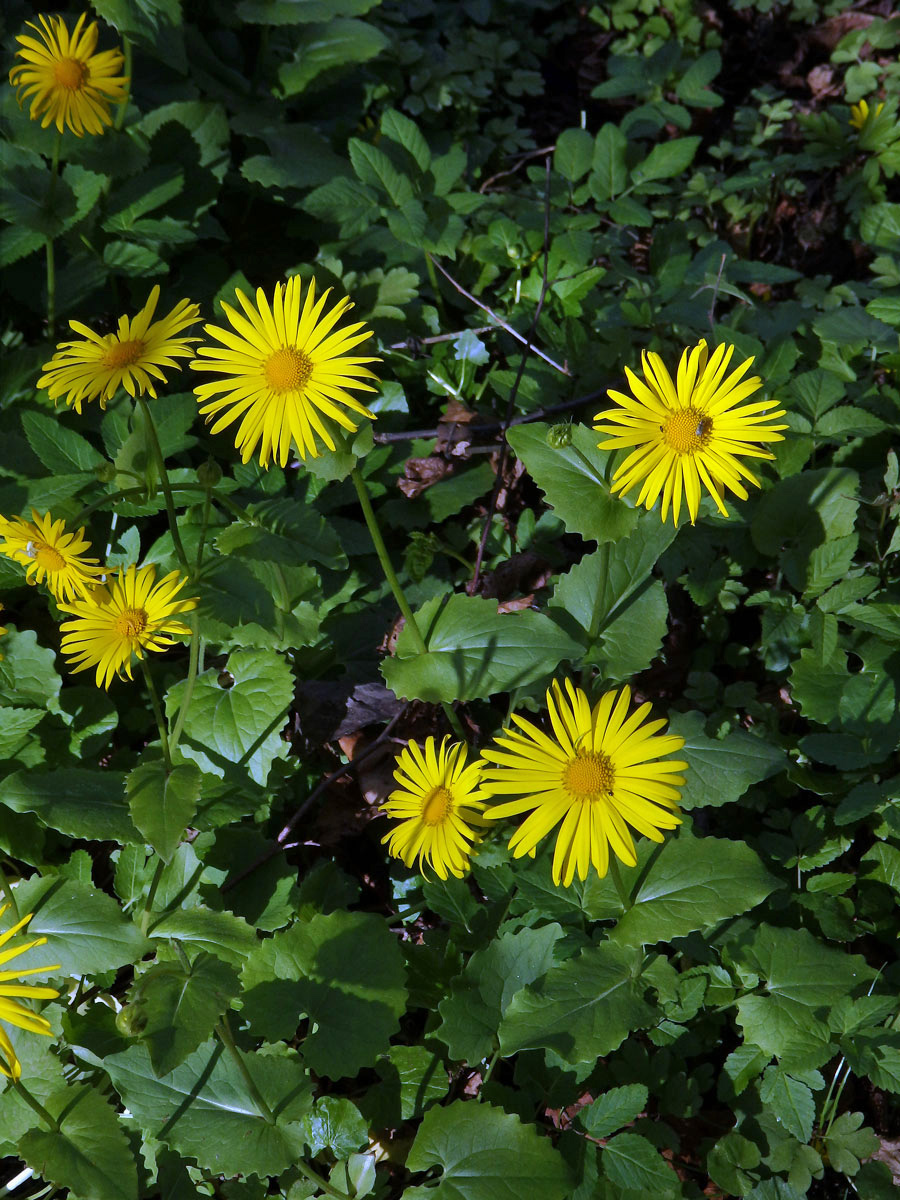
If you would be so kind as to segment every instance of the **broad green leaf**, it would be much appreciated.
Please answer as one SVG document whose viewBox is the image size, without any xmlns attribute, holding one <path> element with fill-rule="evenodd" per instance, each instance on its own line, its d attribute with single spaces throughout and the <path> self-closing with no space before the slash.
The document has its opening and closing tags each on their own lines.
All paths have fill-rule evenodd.
<svg viewBox="0 0 900 1200">
<path fill-rule="evenodd" d="M 524 1049 L 551 1049 L 567 1063 L 591 1062 L 617 1048 L 632 1030 L 644 1027 L 654 1019 L 653 1010 L 643 999 L 644 987 L 639 978 L 641 952 L 607 942 L 583 951 L 578 957 L 550 970 L 541 980 L 514 995 L 500 1026 L 500 1043 L 503 1054 L 508 1055 Z"/>
<path fill-rule="evenodd" d="M 607 1142 L 602 1151 L 601 1162 L 603 1173 L 607 1178 L 620 1187 L 634 1190 L 646 1195 L 660 1198 L 680 1194 L 680 1182 L 673 1169 L 664 1160 L 657 1149 L 642 1136 L 632 1133 L 621 1133 Z"/>
<path fill-rule="evenodd" d="M 254 562 L 272 562 L 287 566 L 316 562 L 335 570 L 346 568 L 347 560 L 334 529 L 322 516 L 309 506 L 278 499 L 255 505 L 248 511 L 253 523 L 235 521 L 216 535 L 215 544 L 221 554 Z"/>
<path fill-rule="evenodd" d="M 739 800 L 751 785 L 777 774 L 788 765 L 784 751 L 742 730 L 736 730 L 719 740 L 709 738 L 702 732 L 705 722 L 701 713 L 672 713 L 668 731 L 682 736 L 686 743 L 676 756 L 688 762 L 689 768 L 685 773 L 686 784 L 681 788 L 681 807 L 687 810 L 703 807 L 716 807 Z"/>
<path fill-rule="evenodd" d="M 407 1158 L 407 1168 L 414 1172 L 426 1171 L 438 1166 L 442 1169 L 437 1185 L 427 1191 L 436 1200 L 518 1200 L 527 1195 L 540 1195 L 543 1200 L 563 1200 L 571 1185 L 568 1166 L 547 1137 L 540 1137 L 533 1125 L 525 1125 L 519 1119 L 487 1103 L 477 1105 L 456 1101 L 449 1106 L 432 1108 L 425 1114 Z"/>
<path fill-rule="evenodd" d="M 338 17 L 348 17 L 364 15 L 382 0 L 241 0 L 236 6 L 236 12 L 244 21 L 266 25 L 281 25 L 323 21 Z"/>
<path fill-rule="evenodd" d="M 132 820 L 141 834 L 165 862 L 169 862 L 196 810 L 202 779 L 201 771 L 192 763 L 179 764 L 167 770 L 164 760 L 160 758 L 142 762 L 130 772 L 126 780 L 126 788 Z"/>
<path fill-rule="evenodd" d="M 597 201 L 605 201 L 613 199 L 626 188 L 628 175 L 626 160 L 627 140 L 625 136 L 617 126 L 607 123 L 602 126 L 595 139 L 592 158 L 592 172 L 590 180 L 591 191 Z"/>
<path fill-rule="evenodd" d="M 199 906 L 177 909 L 152 925 L 149 932 L 151 937 L 164 939 L 175 938 L 193 949 L 208 953 L 236 966 L 240 966 L 259 944 L 255 930 L 241 918 L 227 911 L 218 912 Z"/>
<path fill-rule="evenodd" d="M 829 1030 L 816 1015 L 822 1008 L 843 998 L 854 988 L 870 981 L 875 973 L 860 956 L 847 954 L 827 946 L 804 930 L 761 925 L 748 943 L 736 953 L 742 968 L 756 973 L 765 986 L 767 994 L 748 994 L 737 1001 L 738 1021 L 744 1032 L 745 1040 L 780 1058 L 782 1067 L 818 1067 L 831 1056 Z"/>
<path fill-rule="evenodd" d="M 815 1116 L 815 1104 L 811 1090 L 806 1084 L 775 1067 L 769 1067 L 765 1073 L 760 1089 L 760 1097 L 783 1127 L 802 1143 L 808 1143 L 811 1137 Z"/>
<path fill-rule="evenodd" d="M 361 183 L 381 188 L 398 208 L 414 198 L 414 190 L 409 178 L 399 172 L 387 155 L 376 146 L 356 138 L 351 138 L 348 143 L 348 149 L 354 170 Z"/>
<path fill-rule="evenodd" d="M 696 136 L 672 139 L 655 145 L 646 159 L 631 171 L 633 183 L 642 184 L 651 181 L 670 178 L 679 175 L 691 164 L 702 139 Z"/>
<path fill-rule="evenodd" d="M 893 251 L 900 249 L 900 203 L 881 202 L 868 206 L 863 212 L 860 219 L 860 235 L 867 244 L 884 250 Z"/>
<path fill-rule="evenodd" d="M 424 136 L 414 121 L 404 114 L 393 108 L 387 108 L 381 116 L 381 133 L 406 149 L 414 160 L 422 172 L 427 171 L 431 163 L 431 152 Z"/>
<path fill-rule="evenodd" d="M 844 1112 L 830 1125 L 828 1133 L 824 1135 L 825 1148 L 830 1163 L 834 1170 L 851 1177 L 858 1173 L 860 1165 L 860 1160 L 871 1156 L 880 1145 L 880 1140 L 873 1129 L 863 1126 L 864 1115 L 859 1112 Z"/>
<path fill-rule="evenodd" d="M 316 1102 L 313 1111 L 304 1118 L 303 1127 L 310 1154 L 315 1157 L 322 1149 L 328 1148 L 338 1159 L 346 1158 L 366 1145 L 369 1141 L 367 1124 L 357 1106 L 344 1097 L 324 1096 Z"/>
<path fill-rule="evenodd" d="M 27 410 L 22 415 L 22 425 L 31 447 L 49 471 L 62 473 L 92 472 L 106 461 L 80 433 L 66 427 L 59 417 L 50 417 L 33 410 Z"/>
<path fill-rule="evenodd" d="M 59 707 L 59 697 L 62 681 L 55 667 L 56 656 L 53 650 L 39 645 L 34 630 L 28 629 L 20 631 L 10 631 L 3 639 L 3 658 L 0 662 L 0 702 L 18 706 L 30 704 L 55 713 Z"/>
<path fill-rule="evenodd" d="M 103 1064 L 123 1102 L 148 1134 L 218 1175 L 278 1175 L 303 1153 L 304 1139 L 302 1120 L 312 1105 L 312 1085 L 295 1054 L 269 1054 L 238 1052 L 264 1101 L 277 1118 L 271 1125 L 261 1113 L 236 1063 L 218 1042 L 207 1042 L 171 1073 L 158 1080 L 146 1047 L 137 1045 L 105 1059 Z"/>
<path fill-rule="evenodd" d="M 203 772 L 222 778 L 245 773 L 257 784 L 264 786 L 274 759 L 285 757 L 288 748 L 280 737 L 293 696 L 293 678 L 284 660 L 273 652 L 262 650 L 242 650 L 231 653 L 224 669 L 212 668 L 197 678 L 178 751 L 195 762 Z M 185 683 L 181 682 L 168 690 L 165 700 L 167 717 L 173 718 L 183 702 Z"/>
<path fill-rule="evenodd" d="M 674 539 L 676 531 L 673 526 L 646 517 L 641 519 L 629 535 L 613 543 L 605 543 L 558 579 L 549 607 L 561 610 L 558 621 L 589 648 L 603 632 L 625 609 L 632 598 L 646 587 L 652 571 L 662 553 Z"/>
<path fill-rule="evenodd" d="M 3 804 L 17 812 L 34 812 L 46 826 L 72 837 L 128 843 L 138 841 L 139 837 L 129 815 L 124 793 L 124 777 L 120 772 L 91 770 L 84 768 L 70 768 L 56 771 L 19 771 L 3 781 Z"/>
<path fill-rule="evenodd" d="M 295 42 L 296 47 L 293 61 L 279 67 L 278 76 L 285 97 L 290 97 L 301 92 L 322 73 L 333 68 L 346 68 L 367 61 L 381 53 L 389 44 L 389 39 L 382 31 L 361 20 L 339 18 L 320 24 L 310 24 Z"/>
<path fill-rule="evenodd" d="M 129 1001 L 141 1015 L 141 1039 L 147 1044 L 153 1069 L 158 1076 L 166 1075 L 211 1037 L 216 1023 L 240 989 L 236 970 L 210 955 L 201 952 L 187 968 L 178 961 L 157 963 L 138 979 L 132 990 Z"/>
<path fill-rule="evenodd" d="M 496 1046 L 496 1038 L 501 1019 L 515 994 L 544 974 L 553 964 L 553 947 L 564 932 L 559 924 L 553 923 L 540 928 L 505 932 L 485 948 L 474 953 L 467 964 L 464 972 L 453 981 L 449 996 L 440 1003 L 439 1010 L 443 1021 L 434 1034 L 447 1044 L 452 1058 L 473 1064 L 490 1056 Z"/>
<path fill-rule="evenodd" d="M 568 530 L 600 543 L 613 542 L 626 535 L 635 527 L 639 519 L 639 512 L 624 501 L 611 495 L 609 489 L 612 455 L 597 448 L 598 436 L 585 426 L 573 425 L 571 444 L 560 449 L 549 446 L 547 437 L 551 426 L 538 422 L 509 429 L 508 441 Z"/>
<path fill-rule="evenodd" d="M 395 1127 L 404 1121 L 421 1118 L 426 1109 L 447 1095 L 450 1085 L 447 1070 L 439 1056 L 424 1046 L 400 1046 L 391 1046 L 390 1051 L 376 1061 L 375 1068 L 381 1080 L 358 1102 L 371 1123 L 378 1128 Z"/>
<path fill-rule="evenodd" d="M 622 945 L 637 945 L 671 940 L 743 913 L 766 898 L 778 885 L 777 879 L 770 875 L 755 852 L 743 842 L 710 837 L 698 838 L 683 835 L 668 840 L 642 876 L 632 906 L 619 920 L 613 935 Z"/>
<path fill-rule="evenodd" d="M 57 1091 L 45 1101 L 45 1107 L 60 1123 L 60 1130 L 32 1129 L 20 1139 L 18 1149 L 23 1160 L 42 1178 L 84 1200 L 136 1200 L 139 1194 L 137 1165 L 123 1126 L 114 1110 L 96 1088 L 83 1084 L 76 1084 Z"/>
<path fill-rule="evenodd" d="M 33 912 L 34 916 L 29 925 L 29 936 L 47 938 L 47 944 L 40 950 L 40 964 L 61 964 L 54 976 L 90 976 L 135 963 L 148 949 L 147 943 L 135 925 L 125 917 L 114 899 L 82 882 L 57 876 L 35 876 L 18 884 L 15 889 L 17 904 L 21 913 Z"/>
<path fill-rule="evenodd" d="M 606 1138 L 634 1120 L 647 1108 L 648 1088 L 642 1084 L 632 1084 L 612 1088 L 601 1095 L 587 1107 L 580 1110 L 578 1114 L 578 1122 L 592 1138 Z"/>
<path fill-rule="evenodd" d="M 594 151 L 594 139 L 586 129 L 571 128 L 563 130 L 557 137 L 553 161 L 554 170 L 571 182 L 578 182 L 591 168 Z"/>
<path fill-rule="evenodd" d="M 500 615 L 496 602 L 459 593 L 428 601 L 415 616 L 427 647 L 427 654 L 421 654 L 409 628 L 405 627 L 398 638 L 395 657 L 384 660 L 381 670 L 389 687 L 400 697 L 434 702 L 482 698 L 540 681 L 552 674 L 562 660 L 581 658 L 581 647 L 544 614 L 529 610 Z"/>
<path fill-rule="evenodd" d="M 244 968 L 244 1013 L 253 1028 L 271 1040 L 292 1037 L 303 1014 L 310 1016 L 311 1030 L 303 1044 L 303 1057 L 312 1070 L 333 1079 L 357 1074 L 362 1067 L 371 1066 L 386 1050 L 406 1005 L 405 973 L 399 945 L 382 918 L 370 913 L 339 911 L 325 915 L 317 914 L 260 944 Z"/>
</svg>

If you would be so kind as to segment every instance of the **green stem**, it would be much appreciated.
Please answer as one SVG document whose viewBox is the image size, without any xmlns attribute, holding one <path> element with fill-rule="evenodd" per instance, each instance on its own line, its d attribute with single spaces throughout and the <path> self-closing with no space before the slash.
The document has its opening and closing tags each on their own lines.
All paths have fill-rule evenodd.
<svg viewBox="0 0 900 1200">
<path fill-rule="evenodd" d="M 200 643 L 199 628 L 196 613 L 189 614 L 189 622 L 191 626 L 191 639 L 189 657 L 189 669 L 184 691 L 183 697 L 169 742 L 169 752 L 170 756 L 174 753 L 182 733 L 186 717 L 193 693 L 198 672 Z"/>
<path fill-rule="evenodd" d="M 382 570 L 419 653 L 427 655 L 428 649 L 392 564 L 374 511 L 366 484 L 358 467 L 354 467 L 351 474 L 373 545 L 379 560 Z M 442 702 L 442 708 L 455 735 L 465 742 L 465 735 L 455 712 L 447 702 Z"/>
<path fill-rule="evenodd" d="M 124 125 L 130 98 L 133 54 L 131 41 L 127 36 L 123 36 L 122 43 L 124 58 L 124 73 L 127 77 L 126 92 L 125 96 L 118 108 L 114 124 L 114 130 L 121 131 Z"/>
<path fill-rule="evenodd" d="M 141 664 L 159 734 L 166 771 L 171 772 L 172 764 L 167 727 L 157 691 L 146 659 L 142 659 Z"/>
<path fill-rule="evenodd" d="M 149 929 L 152 912 L 152 908 L 155 898 L 165 867 L 163 860 L 158 858 L 153 876 L 144 906 L 141 918 L 141 930 L 145 937 Z"/>
<path fill-rule="evenodd" d="M 619 868 L 617 859 L 614 851 L 610 847 L 609 860 L 609 873 L 613 880 L 618 896 L 626 912 L 632 907 L 633 901 L 624 885 Z"/>
<path fill-rule="evenodd" d="M 199 573 L 202 563 L 211 512 L 212 494 L 211 490 L 207 489 L 206 495 L 203 508 L 201 526 L 201 531 L 196 554 L 196 568 Z"/>
<path fill-rule="evenodd" d="M 13 1079 L 13 1086 L 16 1091 L 25 1102 L 53 1132 L 59 1132 L 60 1126 L 58 1122 L 28 1090 L 20 1079 Z"/>
<path fill-rule="evenodd" d="M 490 1079 L 500 1054 L 500 1049 L 496 1048 L 490 1059 L 487 1067 L 482 1079 L 478 1094 L 478 1102 L 482 1101 L 484 1096 L 484 1089 Z"/>
<path fill-rule="evenodd" d="M 333 1197 L 337 1200 L 349 1200 L 348 1194 L 337 1189 L 318 1174 L 301 1159 L 296 1159 L 293 1164 L 306 1178 L 310 1182 L 327 1195 Z"/>
<path fill-rule="evenodd" d="M 18 923 L 20 916 L 14 892 L 2 867 L 0 867 L 0 891 L 11 910 L 14 918 L 14 923 Z"/>
<path fill-rule="evenodd" d="M 156 459 L 160 477 L 160 483 L 163 491 L 169 524 L 175 550 L 184 570 L 187 575 L 191 575 L 191 569 L 179 534 L 172 492 L 160 443 L 150 407 L 147 401 L 141 394 L 136 397 L 144 415 L 152 450 Z"/>
<path fill-rule="evenodd" d="M 442 319 L 446 319 L 446 314 L 443 297 L 440 290 L 435 269 L 430 255 L 424 251 L 424 257 L 428 276 L 435 298 L 436 307 L 441 315 Z"/>
<path fill-rule="evenodd" d="M 83 523 L 95 512 L 107 505 L 116 503 L 120 500 L 142 497 L 146 497 L 146 485 L 123 489 L 102 496 L 97 500 L 86 506 L 77 514 L 69 526 L 75 527 Z M 172 492 L 196 492 L 201 491 L 207 494 L 209 490 L 200 484 L 177 484 L 172 487 Z M 131 472 L 123 472 L 121 473 L 134 474 Z"/>
<path fill-rule="evenodd" d="M 55 335 L 56 284 L 54 238 L 48 237 L 46 241 L 46 275 L 47 297 L 47 318 L 48 334 L 51 340 Z M 51 163 L 51 172 L 46 204 L 48 217 L 50 216 L 59 174 L 59 164 L 61 144 L 61 133 L 57 132 Z"/>
<path fill-rule="evenodd" d="M 271 1125 L 276 1124 L 276 1119 L 271 1109 L 259 1091 L 255 1082 L 242 1056 L 235 1045 L 226 1014 L 216 1024 L 215 1031 L 227 1052 L 229 1053 L 239 1070 L 250 1094 L 264 1120 Z"/>
</svg>

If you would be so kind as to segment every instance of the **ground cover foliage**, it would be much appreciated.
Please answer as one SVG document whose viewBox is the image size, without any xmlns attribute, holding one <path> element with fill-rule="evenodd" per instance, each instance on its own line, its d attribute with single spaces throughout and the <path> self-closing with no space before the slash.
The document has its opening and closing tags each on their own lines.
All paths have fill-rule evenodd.
<svg viewBox="0 0 900 1200">
<path fill-rule="evenodd" d="M 246 0 L 97 2 L 102 48 L 128 48 L 131 99 L 103 135 L 56 139 L 5 86 L 0 101 L 2 340 L 0 375 L 0 515 L 52 514 L 85 533 L 108 567 L 154 564 L 158 576 L 190 566 L 188 631 L 149 663 L 157 701 L 140 673 L 99 687 L 60 655 L 60 607 L 14 558 L 0 558 L 0 848 L 6 897 L 44 945 L 23 957 L 60 996 L 37 1003 L 51 1036 L 4 1024 L 22 1073 L 0 1099 L 0 1148 L 8 1180 L 26 1164 L 35 1174 L 22 1193 L 99 1200 L 337 1196 L 449 1200 L 748 1196 L 755 1200 L 896 1195 L 900 1130 L 898 710 L 898 329 L 900 325 L 899 20 L 877 3 L 654 4 L 628 0 L 580 11 L 548 0 Z M 463 879 L 407 868 L 382 845 L 396 752 L 459 728 L 475 752 L 490 744 L 514 710 L 541 724 L 549 681 L 568 676 L 594 696 L 625 683 L 684 739 L 683 824 L 660 844 L 637 840 L 637 867 L 554 885 L 551 837 L 532 856 L 512 857 L 506 827 L 488 829 Z M 371 421 L 319 457 L 264 468 L 203 422 L 184 362 L 146 407 L 120 389 L 107 405 L 56 406 L 35 382 L 74 318 L 105 334 L 161 285 L 160 313 L 187 297 L 215 324 L 227 303 L 296 274 L 353 301 L 380 360 Z M 600 449 L 590 421 L 649 349 L 673 368 L 698 340 L 737 347 L 788 426 L 749 496 L 674 525 L 609 490 L 620 452 Z M 365 523 L 351 471 L 362 477 L 426 646 L 403 624 Z M 0 16 L 7 68 L 32 7 L 12 2 Z"/>
</svg>

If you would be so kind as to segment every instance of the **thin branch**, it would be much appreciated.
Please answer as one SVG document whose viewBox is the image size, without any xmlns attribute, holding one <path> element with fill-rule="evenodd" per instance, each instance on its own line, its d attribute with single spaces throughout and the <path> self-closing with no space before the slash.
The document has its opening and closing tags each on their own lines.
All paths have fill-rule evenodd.
<svg viewBox="0 0 900 1200">
<path fill-rule="evenodd" d="M 515 401 L 531 348 L 531 341 L 536 332 L 548 287 L 550 227 L 551 160 L 549 156 L 545 159 L 545 182 L 542 285 L 539 297 L 514 382 L 510 390 L 502 430 L 504 436 L 500 444 L 494 484 L 486 511 L 484 525 L 478 547 L 472 579 L 466 589 L 471 594 L 477 592 L 483 559 L 498 498 L 502 486 L 508 446 L 505 435 L 512 420 Z"/>
<path fill-rule="evenodd" d="M 227 892 L 283 850 L 292 831 L 314 802 L 335 782 L 344 775 L 356 772 L 359 768 L 383 743 L 390 735 L 407 710 L 405 705 L 388 723 L 372 743 L 358 756 L 339 767 L 320 782 L 298 808 L 278 834 L 275 843 L 246 868 L 223 885 L 222 892 Z"/>
<path fill-rule="evenodd" d="M 497 326 L 493 325 L 466 329 L 455 332 L 421 338 L 412 336 L 404 341 L 392 344 L 387 348 L 393 350 L 415 350 L 417 347 L 456 340 L 466 333 L 481 334 L 496 331 Z"/>
<path fill-rule="evenodd" d="M 508 422 L 498 422 L 471 424 L 467 427 L 474 433 L 488 435 L 515 426 L 542 420 L 544 417 L 576 409 L 593 401 L 605 398 L 608 392 L 604 389 L 586 394 L 558 404 L 537 409 L 530 413 L 515 417 Z M 377 444 L 389 444 L 415 440 L 426 440 L 437 438 L 443 431 L 440 427 L 429 429 L 409 430 L 393 432 L 374 433 L 374 439 Z M 458 421 L 454 427 L 460 427 Z"/>
<path fill-rule="evenodd" d="M 535 346 L 531 345 L 530 339 L 533 330 L 527 339 L 488 306 L 474 296 L 453 278 L 437 259 L 430 255 L 429 259 L 455 289 L 468 300 L 490 316 L 496 323 L 533 353 L 545 361 L 561 374 L 570 377 L 571 373 L 567 366 L 559 364 Z M 546 287 L 546 271 L 544 283 Z"/>
<path fill-rule="evenodd" d="M 533 159 L 543 157 L 554 152 L 556 144 L 524 153 L 519 156 L 519 160 L 512 168 L 496 173 L 483 182 L 478 189 L 480 194 L 485 194 L 490 185 L 497 180 L 516 173 L 522 166 Z"/>
</svg>

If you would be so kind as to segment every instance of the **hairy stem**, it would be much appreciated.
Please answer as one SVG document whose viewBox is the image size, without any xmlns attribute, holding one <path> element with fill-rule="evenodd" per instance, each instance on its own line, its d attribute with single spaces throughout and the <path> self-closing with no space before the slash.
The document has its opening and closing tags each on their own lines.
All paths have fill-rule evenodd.
<svg viewBox="0 0 900 1200">
<path fill-rule="evenodd" d="M 178 529 L 173 497 L 164 458 L 150 407 L 144 396 L 138 394 L 136 398 L 144 416 L 152 450 L 157 463 L 173 544 L 178 558 L 186 574 L 190 576 L 191 570 Z"/>
</svg>

